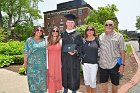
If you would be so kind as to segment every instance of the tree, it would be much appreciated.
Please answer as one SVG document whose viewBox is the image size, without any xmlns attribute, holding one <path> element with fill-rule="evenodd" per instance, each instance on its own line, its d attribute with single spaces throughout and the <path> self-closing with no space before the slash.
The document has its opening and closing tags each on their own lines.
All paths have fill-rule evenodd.
<svg viewBox="0 0 140 93">
<path fill-rule="evenodd" d="M 4 31 L 5 30 L 0 27 L 0 42 L 6 41 L 5 40 L 6 38 L 6 34 L 8 34 Z"/>
<path fill-rule="evenodd" d="M 12 38 L 16 40 L 22 41 L 25 40 L 30 36 L 31 36 L 32 32 L 34 28 L 33 23 L 31 22 L 21 22 L 19 25 L 18 23 L 13 31 L 12 29 L 12 35 L 13 37 Z"/>
<path fill-rule="evenodd" d="M 2 14 L 0 10 L 0 27 L 4 26 L 2 24 Z"/>
<path fill-rule="evenodd" d="M 23 21 L 30 21 L 41 18 L 40 11 L 39 12 L 37 5 L 38 7 L 38 2 L 42 1 L 44 0 L 9 0 L 11 1 L 7 0 L 0 0 L 0 6 L 1 4 L 0 8 L 0 19 L 1 21 L 1 17 L 2 13 L 1 12 L 4 12 L 8 17 L 8 24 L 7 22 L 8 26 L 8 29 L 11 29 L 12 26 L 15 26 L 19 23 Z M 2 24 L 2 20 L 0 23 L 1 24 Z"/>
<path fill-rule="evenodd" d="M 0 0 L 0 27 L 2 27 L 2 22 L 3 24 L 2 19 L 2 3 L 3 5 L 2 0 Z"/>
<path fill-rule="evenodd" d="M 90 25 L 94 27 L 97 33 L 97 35 L 101 35 L 99 34 L 103 33 L 104 29 L 104 25 L 97 23 L 91 22 L 93 23 L 88 24 L 88 25 L 84 25 L 77 27 L 76 26 L 77 31 L 81 33 L 82 35 L 83 36 L 84 36 L 84 32 L 87 27 L 88 26 Z"/>
<path fill-rule="evenodd" d="M 136 20 L 137 22 L 136 21 L 136 26 L 137 30 L 140 29 L 140 16 L 137 16 Z"/>
<path fill-rule="evenodd" d="M 115 16 L 115 12 L 119 11 L 118 10 L 114 4 L 110 5 L 112 6 L 108 5 L 104 7 L 100 7 L 96 10 L 97 9 L 94 9 L 91 11 L 89 16 L 85 19 L 85 23 L 87 24 L 94 23 L 98 23 L 104 25 L 104 22 L 107 20 L 111 20 L 116 21 L 117 19 L 116 14 Z"/>
<path fill-rule="evenodd" d="M 43 0 L 9 0 L 11 1 L 7 0 L 0 0 L 0 27 L 2 27 L 7 30 L 8 35 L 9 35 L 7 40 L 11 38 L 18 38 L 19 41 L 19 37 L 22 41 L 23 40 L 29 36 L 29 34 L 33 29 L 33 20 L 36 20 L 42 18 L 41 14 L 40 16 L 40 11 L 38 9 L 38 4 L 39 2 L 43 2 Z M 14 29 L 11 28 L 13 27 Z"/>
</svg>

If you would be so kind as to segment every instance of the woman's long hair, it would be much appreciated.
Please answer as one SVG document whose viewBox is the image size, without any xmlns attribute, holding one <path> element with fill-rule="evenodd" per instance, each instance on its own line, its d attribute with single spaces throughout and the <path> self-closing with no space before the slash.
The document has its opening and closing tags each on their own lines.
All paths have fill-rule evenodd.
<svg viewBox="0 0 140 93">
<path fill-rule="evenodd" d="M 60 37 L 60 32 L 58 28 L 59 27 L 54 26 L 52 30 L 50 32 L 48 36 L 48 45 L 54 45 L 58 43 L 59 43 Z M 54 28 L 55 30 L 55 27 L 58 32 L 58 35 L 55 41 L 53 41 L 53 38 L 52 33 Z"/>
</svg>

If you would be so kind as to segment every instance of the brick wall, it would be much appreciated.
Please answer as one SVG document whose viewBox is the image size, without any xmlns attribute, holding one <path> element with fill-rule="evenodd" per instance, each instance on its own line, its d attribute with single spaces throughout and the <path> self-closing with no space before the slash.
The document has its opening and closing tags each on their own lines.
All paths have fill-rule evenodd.
<svg viewBox="0 0 140 93">
<path fill-rule="evenodd" d="M 44 15 L 44 23 L 45 29 L 46 31 L 50 31 L 51 30 L 53 26 L 55 26 L 59 27 L 61 31 L 64 31 L 66 28 L 65 21 L 66 23 L 66 18 L 63 16 L 69 13 L 76 14 L 74 15 L 78 16 L 77 22 L 76 22 L 77 24 L 80 19 L 82 24 L 84 23 L 84 19 L 88 16 L 91 9 L 88 7 L 79 7 L 81 8 L 77 8 L 63 11 L 56 11 L 52 12 L 54 11 L 46 12 Z M 78 14 L 78 11 L 82 11 L 81 15 Z M 64 25 L 63 30 L 62 27 L 62 22 Z M 61 21 L 61 25 L 60 27 L 60 23 Z"/>
</svg>

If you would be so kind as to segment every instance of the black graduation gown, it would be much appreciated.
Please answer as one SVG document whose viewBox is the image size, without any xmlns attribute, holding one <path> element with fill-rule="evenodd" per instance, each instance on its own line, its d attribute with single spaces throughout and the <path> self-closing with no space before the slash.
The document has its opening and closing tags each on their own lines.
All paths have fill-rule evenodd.
<svg viewBox="0 0 140 93">
<path fill-rule="evenodd" d="M 63 87 L 67 88 L 74 91 L 79 89 L 80 83 L 80 58 L 79 58 L 81 54 L 82 45 L 83 45 L 82 37 L 80 33 L 75 31 L 70 33 L 67 33 L 66 31 L 61 34 L 62 38 L 62 83 Z M 63 48 L 65 44 L 76 44 L 76 48 L 77 52 L 75 55 L 71 55 L 65 52 L 63 52 Z"/>
</svg>

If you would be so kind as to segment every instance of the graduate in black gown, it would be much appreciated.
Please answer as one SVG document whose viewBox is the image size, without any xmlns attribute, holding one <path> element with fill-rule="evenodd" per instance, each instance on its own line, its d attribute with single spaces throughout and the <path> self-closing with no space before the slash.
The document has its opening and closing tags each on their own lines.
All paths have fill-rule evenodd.
<svg viewBox="0 0 140 93">
<path fill-rule="evenodd" d="M 80 59 L 81 51 L 83 43 L 81 34 L 74 29 L 75 27 L 75 22 L 76 16 L 72 14 L 69 14 L 65 16 L 67 19 L 66 24 L 67 28 L 66 31 L 63 32 L 61 36 L 62 36 L 62 84 L 64 88 L 64 92 L 62 93 L 68 93 L 68 89 L 72 90 L 72 93 L 77 93 L 75 92 L 79 89 L 80 83 Z M 72 49 L 75 48 L 74 50 Z M 68 46 L 70 47 L 67 47 Z"/>
</svg>

